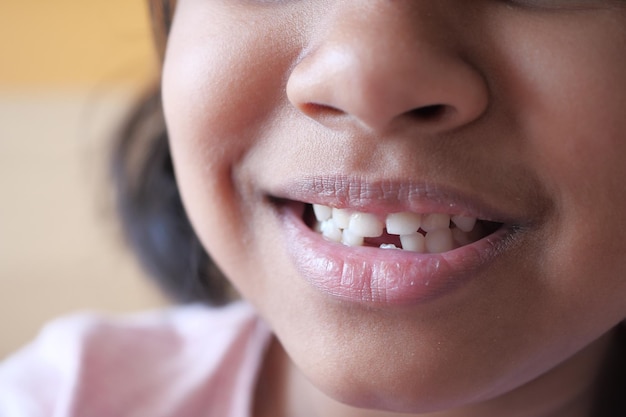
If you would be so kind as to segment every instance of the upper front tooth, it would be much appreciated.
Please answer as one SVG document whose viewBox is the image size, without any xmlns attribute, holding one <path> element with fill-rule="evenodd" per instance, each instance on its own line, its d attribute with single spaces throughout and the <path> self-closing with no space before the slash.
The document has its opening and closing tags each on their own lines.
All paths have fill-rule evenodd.
<svg viewBox="0 0 626 417">
<path fill-rule="evenodd" d="M 344 229 L 348 228 L 350 220 L 350 216 L 351 214 L 349 210 L 345 209 L 332 208 L 332 216 L 335 223 L 339 228 Z"/>
<path fill-rule="evenodd" d="M 420 214 L 408 212 L 403 212 L 401 213 L 393 213 L 388 215 L 386 219 L 386 227 L 387 233 L 397 235 L 409 235 L 418 231 L 420 227 L 422 218 Z"/>
<path fill-rule="evenodd" d="M 350 218 L 348 229 L 351 232 L 357 235 L 365 237 L 380 237 L 383 233 L 383 224 L 375 215 L 366 213 L 357 213 L 352 214 Z"/>
<path fill-rule="evenodd" d="M 449 228 L 450 222 L 450 216 L 446 214 L 436 213 L 428 214 L 423 216 L 421 228 L 427 232 L 440 229 L 444 229 Z"/>
<path fill-rule="evenodd" d="M 451 220 L 457 227 L 458 228 L 464 232 L 468 232 L 472 231 L 475 225 L 477 220 L 475 217 L 461 216 L 452 216 Z"/>
<path fill-rule="evenodd" d="M 313 204 L 313 208 L 315 216 L 318 222 L 322 222 L 328 220 L 332 215 L 332 208 L 327 206 L 317 204 Z"/>
</svg>

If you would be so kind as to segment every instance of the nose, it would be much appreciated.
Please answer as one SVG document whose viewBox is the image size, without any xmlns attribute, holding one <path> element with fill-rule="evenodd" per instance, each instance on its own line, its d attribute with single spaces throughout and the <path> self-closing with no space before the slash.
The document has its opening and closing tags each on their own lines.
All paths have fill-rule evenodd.
<svg viewBox="0 0 626 417">
<path fill-rule="evenodd" d="M 489 96 L 486 83 L 480 72 L 463 58 L 458 50 L 458 41 L 448 29 L 451 23 L 446 17 L 447 11 L 431 2 L 378 0 L 370 3 L 368 8 L 350 2 L 335 2 L 334 9 L 326 15 L 311 37 L 311 41 L 290 74 L 287 83 L 287 95 L 292 104 L 304 114 L 325 125 L 336 128 L 344 123 L 355 124 L 370 131 L 381 132 L 403 122 L 420 125 L 432 131 L 452 130 L 476 120 L 487 109 Z"/>
</svg>

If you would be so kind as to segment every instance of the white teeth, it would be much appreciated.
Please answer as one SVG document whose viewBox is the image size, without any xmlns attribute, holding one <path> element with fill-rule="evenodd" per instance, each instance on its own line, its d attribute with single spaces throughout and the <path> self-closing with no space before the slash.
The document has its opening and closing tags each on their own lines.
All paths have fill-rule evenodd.
<svg viewBox="0 0 626 417">
<path fill-rule="evenodd" d="M 454 245 L 452 235 L 452 231 L 448 228 L 443 229 L 439 229 L 431 231 L 426 234 L 425 241 L 425 245 L 427 253 L 440 253 L 449 251 L 453 249 Z"/>
<path fill-rule="evenodd" d="M 401 235 L 409 235 L 417 232 L 420 227 L 422 218 L 421 214 L 406 212 L 394 213 L 388 215 L 386 219 L 386 229 L 388 234 Z"/>
<path fill-rule="evenodd" d="M 364 242 L 364 237 L 362 236 L 357 235 L 349 230 L 350 229 L 347 229 L 343 231 L 342 238 L 342 242 L 344 245 L 351 246 L 362 246 Z"/>
<path fill-rule="evenodd" d="M 364 237 L 380 237 L 383 233 L 384 226 L 375 215 L 363 213 L 353 213 L 350 218 L 348 230 L 356 235 Z"/>
<path fill-rule="evenodd" d="M 452 216 L 440 213 L 421 214 L 409 212 L 392 213 L 387 216 L 384 222 L 380 221 L 378 215 L 335 208 L 314 204 L 313 209 L 317 221 L 313 228 L 324 236 L 328 240 L 335 242 L 340 242 L 348 246 L 364 246 L 366 238 L 378 238 L 387 234 L 388 240 L 396 243 L 377 243 L 381 249 L 398 249 L 422 253 L 443 253 L 474 242 L 478 237 L 472 232 L 477 222 L 476 217 L 462 216 Z M 399 236 L 401 247 L 397 244 L 396 238 L 388 235 L 394 235 Z"/>
<path fill-rule="evenodd" d="M 321 223 L 321 231 L 323 236 L 329 240 L 337 242 L 341 242 L 342 238 L 342 233 L 341 229 L 337 226 L 332 218 Z"/>
<path fill-rule="evenodd" d="M 405 250 L 422 253 L 425 252 L 425 238 L 422 234 L 418 233 L 413 234 L 400 236 L 400 240 L 403 248 Z"/>
<path fill-rule="evenodd" d="M 350 216 L 351 214 L 349 210 L 345 209 L 341 209 L 333 208 L 332 211 L 332 217 L 338 227 L 342 229 L 345 229 L 349 227 Z"/>
<path fill-rule="evenodd" d="M 392 244 L 382 244 L 378 247 L 381 249 L 398 249 L 396 245 Z"/>
<path fill-rule="evenodd" d="M 465 232 L 464 232 L 459 228 L 453 228 L 455 229 L 451 229 L 453 239 L 457 246 L 464 246 L 469 244 L 473 242 L 472 241 L 469 235 Z"/>
<path fill-rule="evenodd" d="M 434 213 L 432 214 L 427 214 L 423 216 L 422 221 L 421 227 L 424 231 L 428 232 L 436 230 L 441 229 L 449 228 L 450 222 L 450 216 L 446 214 Z"/>
<path fill-rule="evenodd" d="M 314 213 L 316 218 L 318 222 L 323 222 L 331 218 L 332 214 L 332 208 L 330 207 L 317 204 L 314 204 L 313 207 Z"/>
<path fill-rule="evenodd" d="M 472 231 L 476 223 L 477 219 L 473 217 L 461 216 L 452 216 L 451 220 L 455 224 L 457 228 L 464 232 L 468 232 Z"/>
</svg>

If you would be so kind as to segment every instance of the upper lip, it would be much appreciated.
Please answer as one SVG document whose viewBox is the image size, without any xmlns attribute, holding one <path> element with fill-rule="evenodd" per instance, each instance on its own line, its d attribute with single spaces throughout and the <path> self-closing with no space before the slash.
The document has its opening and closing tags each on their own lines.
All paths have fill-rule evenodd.
<svg viewBox="0 0 626 417">
<path fill-rule="evenodd" d="M 340 208 L 348 208 L 358 211 L 381 214 L 407 211 L 419 213 L 442 213 L 475 217 L 482 220 L 520 226 L 527 225 L 540 217 L 540 213 L 529 214 L 519 199 L 515 204 L 483 196 L 477 192 L 469 192 L 430 182 L 419 182 L 414 180 L 400 181 L 390 179 L 369 181 L 363 178 L 338 175 L 330 176 L 311 176 L 295 179 L 270 192 L 272 198 L 295 201 L 311 204 L 320 204 Z M 534 208 L 537 201 L 532 201 Z"/>
</svg>

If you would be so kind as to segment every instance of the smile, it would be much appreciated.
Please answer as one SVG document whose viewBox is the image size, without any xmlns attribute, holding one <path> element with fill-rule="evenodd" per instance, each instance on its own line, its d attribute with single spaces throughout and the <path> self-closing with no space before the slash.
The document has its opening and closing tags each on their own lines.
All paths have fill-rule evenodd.
<svg viewBox="0 0 626 417">
<path fill-rule="evenodd" d="M 410 212 L 402 212 L 392 213 L 381 216 L 374 214 L 335 208 L 318 204 L 314 204 L 307 209 L 312 209 L 315 219 L 312 228 L 318 232 L 329 241 L 340 242 L 349 247 L 372 246 L 384 249 L 399 249 L 421 253 L 443 253 L 475 242 L 501 227 L 500 223 L 479 220 L 475 217 L 440 213 L 423 214 Z M 305 218 L 310 216 L 305 214 Z"/>
<path fill-rule="evenodd" d="M 478 278 L 485 269 L 497 259 L 507 256 L 520 240 L 525 228 L 515 215 L 508 215 L 493 209 L 489 205 L 450 190 L 439 187 L 388 182 L 371 184 L 342 178 L 338 180 L 314 181 L 294 186 L 275 194 L 280 196 L 276 202 L 283 235 L 282 241 L 299 275 L 315 288 L 334 298 L 371 305 L 402 305 L 423 303 L 443 296 Z"/>
</svg>

